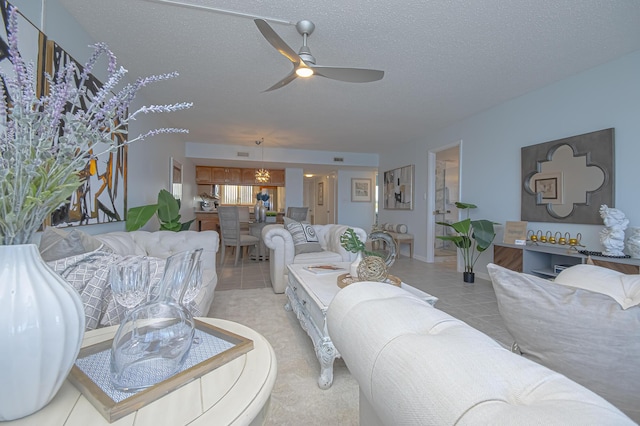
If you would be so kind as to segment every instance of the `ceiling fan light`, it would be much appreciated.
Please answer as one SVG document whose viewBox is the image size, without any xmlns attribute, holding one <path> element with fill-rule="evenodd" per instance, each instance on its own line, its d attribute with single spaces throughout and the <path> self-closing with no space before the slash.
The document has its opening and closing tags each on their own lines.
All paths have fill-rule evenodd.
<svg viewBox="0 0 640 426">
<path fill-rule="evenodd" d="M 296 69 L 296 73 L 299 77 L 303 77 L 304 78 L 312 76 L 314 73 L 312 69 L 310 68 L 305 67 L 301 67 Z"/>
</svg>

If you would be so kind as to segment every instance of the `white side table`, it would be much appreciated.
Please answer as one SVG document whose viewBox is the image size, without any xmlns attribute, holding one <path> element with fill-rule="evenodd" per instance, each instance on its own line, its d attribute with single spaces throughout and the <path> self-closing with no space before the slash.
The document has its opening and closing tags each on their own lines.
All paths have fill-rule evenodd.
<svg viewBox="0 0 640 426">
<path fill-rule="evenodd" d="M 277 365 L 275 353 L 267 340 L 257 332 L 243 325 L 225 320 L 209 318 L 197 318 L 202 321 L 253 340 L 254 349 L 130 414 L 112 423 L 108 423 L 105 419 L 83 395 L 67 380 L 52 401 L 41 410 L 27 417 L 10 422 L 3 423 L 3 425 L 56 426 L 119 425 L 152 426 L 165 425 L 169 426 L 188 425 L 262 425 L 277 373 Z M 118 326 L 114 326 L 90 331 L 85 334 L 83 347 L 113 338 Z"/>
</svg>

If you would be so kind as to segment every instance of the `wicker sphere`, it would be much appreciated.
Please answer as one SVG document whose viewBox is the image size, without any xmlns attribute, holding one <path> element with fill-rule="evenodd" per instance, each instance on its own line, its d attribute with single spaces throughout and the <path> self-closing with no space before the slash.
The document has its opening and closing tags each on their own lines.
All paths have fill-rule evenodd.
<svg viewBox="0 0 640 426">
<path fill-rule="evenodd" d="M 384 259 L 377 256 L 365 256 L 358 266 L 357 271 L 359 281 L 377 281 L 382 282 L 386 280 L 388 276 L 388 270 Z"/>
</svg>

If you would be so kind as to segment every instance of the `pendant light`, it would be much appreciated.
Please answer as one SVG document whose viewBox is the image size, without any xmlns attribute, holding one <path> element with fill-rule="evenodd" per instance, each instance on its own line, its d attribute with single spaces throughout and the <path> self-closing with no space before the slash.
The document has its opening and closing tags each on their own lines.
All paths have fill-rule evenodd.
<svg viewBox="0 0 640 426">
<path fill-rule="evenodd" d="M 264 145 L 263 147 L 264 138 L 260 140 L 255 141 L 255 142 L 257 146 L 261 146 L 262 145 L 262 168 L 256 170 L 255 174 L 255 178 L 256 182 L 261 183 L 266 183 L 270 181 L 270 172 L 266 169 L 264 167 Z"/>
</svg>

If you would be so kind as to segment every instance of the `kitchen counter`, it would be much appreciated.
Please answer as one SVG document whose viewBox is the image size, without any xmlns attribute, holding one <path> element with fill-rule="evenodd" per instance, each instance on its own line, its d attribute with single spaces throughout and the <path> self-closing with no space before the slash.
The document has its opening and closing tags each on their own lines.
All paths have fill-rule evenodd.
<svg viewBox="0 0 640 426">
<path fill-rule="evenodd" d="M 219 226 L 219 221 L 217 211 L 209 211 L 195 210 L 196 222 L 196 230 L 201 231 L 210 230 L 214 230 L 220 233 Z M 276 219 L 276 223 L 284 223 L 284 212 L 277 214 Z M 250 221 L 254 223 L 254 214 L 252 209 L 250 209 Z"/>
</svg>

